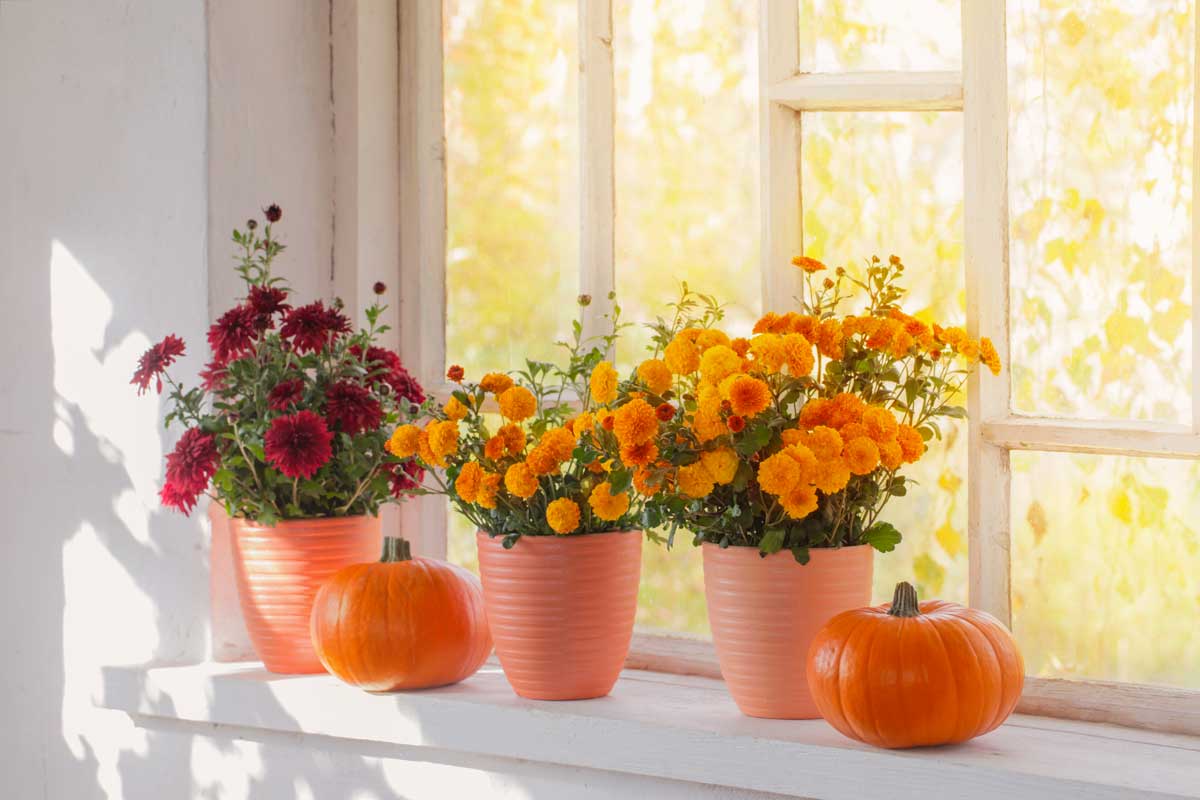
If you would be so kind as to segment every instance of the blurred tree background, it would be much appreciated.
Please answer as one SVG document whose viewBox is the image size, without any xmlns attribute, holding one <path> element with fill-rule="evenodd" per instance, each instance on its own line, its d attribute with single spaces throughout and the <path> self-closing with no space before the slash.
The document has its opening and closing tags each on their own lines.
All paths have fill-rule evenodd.
<svg viewBox="0 0 1200 800">
<path fill-rule="evenodd" d="M 1017 413 L 1188 422 L 1191 416 L 1191 196 L 1193 12 L 1185 0 L 1009 0 L 1011 285 L 1013 405 Z M 552 342 L 568 333 L 578 286 L 578 108 L 575 0 L 444 0 L 448 201 L 448 357 L 473 375 L 555 355 Z M 727 303 L 727 327 L 745 333 L 759 312 L 757 0 L 614 0 L 614 47 L 616 88 L 616 263 L 618 298 L 629 321 L 649 321 L 677 294 L 680 280 Z M 1200 560 L 1198 466 L 1193 462 L 1102 456 L 1013 453 L 1013 622 L 1031 674 L 1200 686 Z M 902 256 L 911 290 L 906 309 L 924 319 L 963 323 L 962 117 L 960 113 L 806 113 L 801 142 L 805 253 L 854 270 L 873 254 Z M 800 0 L 801 70 L 960 69 L 959 0 Z M 966 602 L 966 428 L 954 425 L 912 472 L 919 485 L 890 505 L 888 516 L 906 536 L 898 551 L 876 557 L 876 600 L 887 599 L 896 580 L 915 579 L 922 594 Z M 672 551 L 646 546 L 638 623 L 649 627 L 708 635 L 699 554 L 682 535 Z M 473 531 L 451 514 L 450 557 L 474 567 Z M 635 326 L 617 350 L 626 369 L 640 359 L 647 335 Z"/>
</svg>

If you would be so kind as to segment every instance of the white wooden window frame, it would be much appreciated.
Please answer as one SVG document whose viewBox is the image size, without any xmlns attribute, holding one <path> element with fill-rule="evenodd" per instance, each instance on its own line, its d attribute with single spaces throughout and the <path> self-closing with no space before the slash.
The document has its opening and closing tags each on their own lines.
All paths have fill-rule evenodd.
<svg viewBox="0 0 1200 800">
<path fill-rule="evenodd" d="M 787 311 L 801 288 L 790 258 L 802 250 L 801 128 L 804 112 L 889 111 L 959 111 L 963 114 L 965 253 L 968 331 L 991 336 L 1004 362 L 1009 363 L 1009 280 L 1007 46 L 1004 0 L 962 0 L 962 71 L 799 72 L 799 13 L 797 0 L 760 0 L 759 44 L 763 309 Z M 435 1 L 399 4 L 401 231 L 400 333 L 403 357 L 435 395 L 446 396 L 446 199 L 443 94 L 442 3 Z M 1088 421 L 1019 415 L 1012 411 L 1009 372 L 997 377 L 980 370 L 969 385 L 968 553 L 970 603 L 1010 624 L 1010 451 L 1064 452 L 1200 459 L 1200 402 L 1194 402 L 1191 426 L 1123 421 Z M 594 301 L 585 310 L 584 331 L 599 331 L 614 285 L 614 100 L 612 0 L 579 0 L 581 249 L 579 285 Z M 1200 691 L 1131 684 L 1037 678 L 1029 676 L 1018 711 L 1200 735 Z M 639 631 L 631 649 L 628 667 L 720 677 L 712 643 L 702 638 Z M 444 557 L 446 550 L 446 505 L 438 497 L 406 505 L 403 524 L 423 553 Z M 1193 214 L 1193 398 L 1200 396 L 1200 217 Z M 1197 141 L 1193 183 L 1200 186 L 1200 145 Z"/>
</svg>

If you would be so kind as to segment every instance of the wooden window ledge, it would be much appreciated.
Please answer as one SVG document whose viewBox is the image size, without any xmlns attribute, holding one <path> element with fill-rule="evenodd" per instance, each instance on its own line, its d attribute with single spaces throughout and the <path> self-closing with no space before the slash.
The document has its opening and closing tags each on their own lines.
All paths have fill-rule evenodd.
<svg viewBox="0 0 1200 800">
<path fill-rule="evenodd" d="M 349 687 L 328 676 L 277 676 L 254 664 L 202 664 L 183 667 L 107 667 L 100 705 L 128 713 L 138 725 L 201 735 L 220 734 L 253 740 L 281 733 L 320 750 L 341 739 L 340 748 L 432 762 L 465 755 L 569 766 L 738 789 L 817 798 L 887 798 L 972 797 L 1200 798 L 1200 737 L 1156 733 L 1101 724 L 1016 715 L 996 731 L 964 745 L 905 751 L 883 751 L 844 738 L 822 721 L 778 721 L 743 717 L 718 680 L 627 670 L 609 697 L 579 702 L 531 702 L 513 694 L 496 664 L 491 661 L 474 677 L 456 686 L 419 692 L 373 695 Z"/>
</svg>

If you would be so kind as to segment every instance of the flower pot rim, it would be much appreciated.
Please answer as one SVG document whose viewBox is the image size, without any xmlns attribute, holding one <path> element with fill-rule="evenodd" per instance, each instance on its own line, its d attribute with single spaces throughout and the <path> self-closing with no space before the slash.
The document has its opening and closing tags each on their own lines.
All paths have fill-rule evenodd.
<svg viewBox="0 0 1200 800">
<path fill-rule="evenodd" d="M 641 534 L 645 532 L 641 529 L 633 528 L 624 530 L 603 531 L 563 534 L 521 534 L 520 539 L 548 540 L 559 541 L 572 540 L 587 537 L 596 537 L 610 535 Z M 502 539 L 509 534 L 487 532 L 482 529 L 477 529 L 476 538 L 483 537 L 489 540 Z"/>
<path fill-rule="evenodd" d="M 356 515 L 314 517 L 283 519 L 277 520 L 274 525 L 268 525 L 243 516 L 233 516 L 228 518 L 231 523 L 237 523 L 241 525 L 264 529 L 274 529 L 284 525 L 327 525 L 365 520 L 378 519 L 378 515 L 360 514 Z"/>
<path fill-rule="evenodd" d="M 857 545 L 828 546 L 824 547 L 812 546 L 808 548 L 810 552 L 816 551 L 820 551 L 824 552 L 842 550 L 852 551 L 864 548 L 872 548 L 870 544 L 865 543 Z M 701 543 L 701 547 L 706 548 L 714 548 L 718 550 L 735 550 L 739 551 L 748 550 L 758 550 L 757 545 L 737 545 L 733 544 L 723 547 L 716 543 L 705 541 Z M 769 557 L 782 554 L 791 555 L 790 550 L 782 549 L 765 557 Z"/>
</svg>

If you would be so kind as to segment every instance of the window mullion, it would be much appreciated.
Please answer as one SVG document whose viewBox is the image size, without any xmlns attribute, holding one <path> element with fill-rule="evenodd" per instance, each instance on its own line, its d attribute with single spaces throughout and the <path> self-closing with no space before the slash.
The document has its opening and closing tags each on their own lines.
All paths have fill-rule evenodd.
<svg viewBox="0 0 1200 800">
<path fill-rule="evenodd" d="M 586 340 L 604 334 L 609 330 L 604 317 L 611 311 L 612 303 L 608 296 L 615 290 L 615 158 L 614 147 L 615 113 L 612 6 L 611 0 L 580 0 L 578 6 L 580 76 L 579 95 L 580 145 L 579 149 L 580 225 L 579 284 L 581 294 L 591 296 L 591 303 L 583 309 L 583 334 Z"/>
<path fill-rule="evenodd" d="M 797 270 L 790 265 L 790 259 L 802 252 L 802 205 L 800 169 L 801 121 L 799 112 L 772 100 L 771 93 L 774 85 L 796 76 L 799 59 L 799 3 L 761 0 L 759 15 L 760 147 L 760 216 L 762 228 L 761 262 L 764 311 L 793 311 L 794 299 L 800 296 L 802 284 Z"/>
<path fill-rule="evenodd" d="M 400 114 L 401 190 L 400 236 L 401 286 L 398 294 L 401 358 L 432 392 L 444 383 L 446 352 L 446 201 L 442 2 L 399 3 Z M 409 499 L 400 508 L 401 528 L 419 554 L 443 559 L 446 554 L 447 507 L 443 498 L 435 495 Z"/>
<path fill-rule="evenodd" d="M 1193 199 L 1191 210 L 1192 255 L 1191 268 L 1191 309 L 1192 329 L 1191 378 L 1192 429 L 1200 435 L 1200 214 Z M 1193 116 L 1192 191 L 1194 195 L 1200 185 L 1200 18 L 1193 19 Z"/>
<path fill-rule="evenodd" d="M 1007 143 L 1008 126 L 1005 3 L 1001 0 L 963 0 L 964 192 L 967 322 L 970 333 L 992 337 L 1005 367 L 999 378 L 982 369 L 971 375 L 968 391 L 968 470 L 969 594 L 971 605 L 991 613 L 1007 624 L 1011 623 L 1010 576 L 1010 475 L 1008 450 L 983 436 L 986 422 L 1010 417 L 1009 313 Z"/>
</svg>

